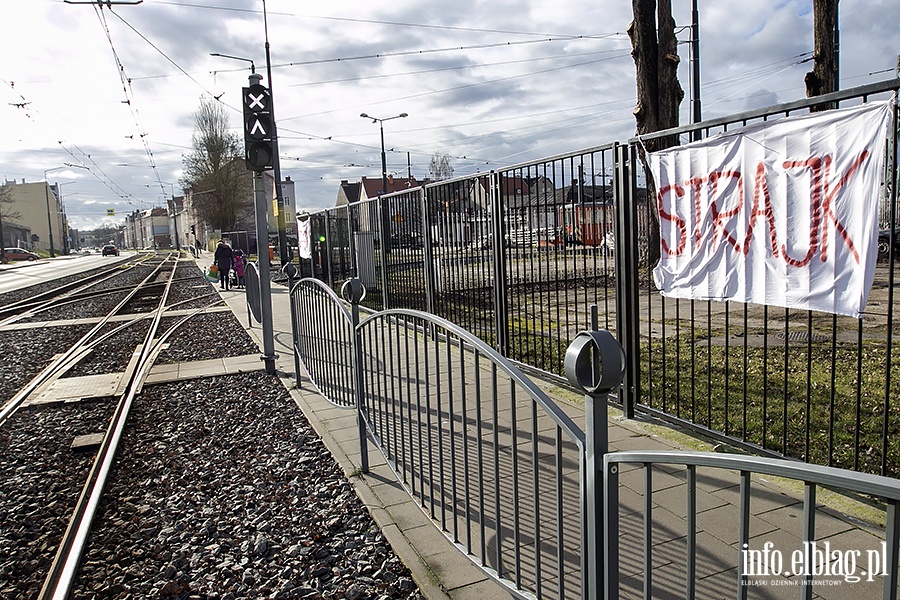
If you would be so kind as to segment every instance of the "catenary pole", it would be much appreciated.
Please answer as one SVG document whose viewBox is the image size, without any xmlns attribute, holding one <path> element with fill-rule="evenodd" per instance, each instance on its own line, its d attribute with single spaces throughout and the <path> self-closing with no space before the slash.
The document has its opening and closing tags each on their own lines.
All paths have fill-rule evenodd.
<svg viewBox="0 0 900 600">
<path fill-rule="evenodd" d="M 692 74 L 691 84 L 692 94 L 692 123 L 697 123 L 701 122 L 700 69 L 699 38 L 699 21 L 698 0 L 692 0 L 692 27 L 691 52 Z"/>
<path fill-rule="evenodd" d="M 266 67 L 270 100 L 271 132 L 272 130 L 273 164 L 277 212 L 277 219 L 279 250 L 282 268 L 290 259 L 287 241 L 284 208 L 284 198 L 283 194 L 276 120 L 274 112 L 274 97 L 267 23 L 266 1 L 262 0 L 263 7 L 265 42 Z"/>
</svg>

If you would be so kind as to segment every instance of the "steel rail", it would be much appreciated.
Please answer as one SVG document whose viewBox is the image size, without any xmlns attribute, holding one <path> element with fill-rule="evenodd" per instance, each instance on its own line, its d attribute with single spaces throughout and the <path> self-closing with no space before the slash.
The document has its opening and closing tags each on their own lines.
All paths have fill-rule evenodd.
<svg viewBox="0 0 900 600">
<path fill-rule="evenodd" d="M 92 287 L 114 278 L 123 272 L 120 266 L 115 266 L 96 274 L 88 275 L 82 279 L 66 284 L 62 284 L 58 287 L 12 303 L 0 309 L 0 327 L 13 323 L 27 314 L 32 314 L 45 308 L 52 308 L 58 301 L 89 292 Z M 140 260 L 129 266 L 127 270 L 134 268 L 146 262 L 147 257 L 140 257 Z M 13 316 L 3 317 L 11 313 Z"/>
<path fill-rule="evenodd" d="M 35 302 L 33 306 L 29 305 L 22 306 L 27 312 L 15 317 L 10 318 L 10 322 L 15 322 L 16 317 L 34 316 L 39 314 L 44 311 L 65 306 L 64 305 L 88 299 L 93 300 L 101 296 L 114 294 L 129 291 L 135 287 L 132 285 L 120 286 L 122 287 L 109 288 L 102 290 L 94 290 L 86 289 L 75 292 L 69 295 L 45 302 Z M 143 289 L 148 289 L 157 286 L 164 286 L 166 282 L 148 282 Z M 188 281 L 196 279 L 195 277 L 184 277 L 179 279 L 173 280 L 173 284 L 182 281 Z M 0 328 L 8 323 L 6 322 L 0 322 Z"/>
<path fill-rule="evenodd" d="M 110 318 L 114 316 L 136 295 L 142 290 L 144 285 L 152 282 L 164 263 L 163 262 L 141 282 L 134 287 L 131 292 L 91 329 L 86 333 L 67 350 L 58 356 L 40 373 L 34 378 L 0 409 L 0 428 L 2 428 L 8 420 L 22 405 L 29 396 L 43 384 L 55 376 L 68 361 L 85 347 L 94 336 L 108 323 Z"/>
<path fill-rule="evenodd" d="M 48 575 L 39 596 L 38 600 L 65 600 L 68 596 L 80 563 L 86 542 L 122 437 L 133 402 L 141 383 L 152 365 L 151 357 L 155 355 L 153 341 L 159 328 L 175 271 L 174 267 L 159 302 L 141 348 L 136 367 L 130 374 L 126 389 L 121 396 L 76 506 L 66 531 L 59 545 Z M 167 258 L 160 266 L 169 263 Z"/>
</svg>

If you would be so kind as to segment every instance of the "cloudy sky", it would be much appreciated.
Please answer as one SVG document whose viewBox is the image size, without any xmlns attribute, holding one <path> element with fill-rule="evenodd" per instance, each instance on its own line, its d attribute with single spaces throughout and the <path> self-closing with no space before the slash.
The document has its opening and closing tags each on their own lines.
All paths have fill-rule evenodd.
<svg viewBox="0 0 900 600">
<path fill-rule="evenodd" d="M 265 3 L 282 174 L 295 180 L 299 209 L 313 210 L 334 205 L 340 180 L 381 176 L 379 127 L 359 113 L 386 119 L 404 112 L 410 116 L 384 122 L 388 172 L 425 178 L 433 153 L 449 154 L 456 175 L 466 175 L 628 138 L 634 131 L 635 78 L 626 30 L 631 19 L 631 2 L 559 0 L 400 0 L 364 2 L 357 0 L 269 0 Z M 241 135 L 241 87 L 247 85 L 250 62 L 211 56 L 211 52 L 250 59 L 266 76 L 265 25 L 262 0 L 151 0 L 106 8 L 54 0 L 1 0 L 4 29 L 0 42 L 0 114 L 0 175 L 3 180 L 59 182 L 71 225 L 81 229 L 122 222 L 125 212 L 162 205 L 173 193 L 178 196 L 183 155 L 191 150 L 195 112 L 203 96 L 218 98 L 226 107 L 233 131 Z M 813 48 L 811 0 L 699 0 L 701 93 L 704 118 L 800 99 Z M 841 87 L 845 89 L 893 77 L 900 48 L 900 3 L 895 0 L 842 0 L 840 13 Z M 682 123 L 690 121 L 690 0 L 673 0 L 681 57 L 680 79 L 687 95 L 682 105 Z"/>
</svg>

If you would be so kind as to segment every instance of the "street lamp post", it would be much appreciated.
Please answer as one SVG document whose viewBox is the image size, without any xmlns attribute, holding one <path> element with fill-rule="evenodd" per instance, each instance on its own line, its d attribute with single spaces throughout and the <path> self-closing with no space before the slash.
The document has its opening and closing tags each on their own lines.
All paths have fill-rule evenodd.
<svg viewBox="0 0 900 600">
<path fill-rule="evenodd" d="M 371 116 L 366 113 L 361 113 L 361 118 L 371 119 L 373 123 L 379 123 L 380 131 L 381 151 L 382 173 L 382 195 L 388 194 L 388 182 L 383 123 L 390 120 L 408 117 L 406 112 L 387 118 L 378 118 Z M 385 207 L 383 202 L 380 203 L 382 215 L 381 226 L 382 233 L 381 238 L 382 257 L 385 261 L 387 256 L 390 252 L 390 222 L 389 212 Z"/>
<path fill-rule="evenodd" d="M 379 123 L 380 129 L 381 152 L 382 172 L 382 194 L 388 194 L 387 178 L 386 155 L 385 148 L 383 122 L 399 118 L 404 118 L 409 115 L 405 112 L 398 115 L 382 119 L 370 116 L 366 113 L 361 113 L 361 118 L 371 119 L 373 123 Z"/>
<path fill-rule="evenodd" d="M 55 256 L 55 251 L 53 243 L 52 224 L 52 215 L 50 205 L 49 190 L 48 173 L 54 171 L 67 168 L 78 168 L 88 170 L 88 167 L 71 163 L 62 163 L 64 165 L 44 170 L 45 195 L 47 212 L 48 224 L 49 250 L 51 258 Z"/>
</svg>

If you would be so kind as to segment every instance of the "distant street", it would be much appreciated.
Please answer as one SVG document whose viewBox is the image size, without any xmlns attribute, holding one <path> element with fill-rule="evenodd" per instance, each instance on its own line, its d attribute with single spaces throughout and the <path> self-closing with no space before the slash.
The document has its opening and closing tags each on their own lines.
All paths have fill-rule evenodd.
<svg viewBox="0 0 900 600">
<path fill-rule="evenodd" d="M 114 257 L 104 257 L 99 254 L 61 256 L 42 259 L 33 262 L 23 261 L 11 262 L 7 264 L 0 264 L 0 294 L 32 285 L 51 278 L 81 273 L 96 267 L 100 264 L 108 263 L 118 259 Z"/>
</svg>

